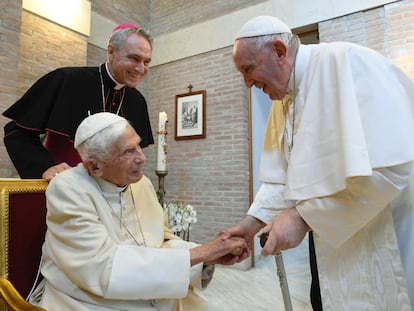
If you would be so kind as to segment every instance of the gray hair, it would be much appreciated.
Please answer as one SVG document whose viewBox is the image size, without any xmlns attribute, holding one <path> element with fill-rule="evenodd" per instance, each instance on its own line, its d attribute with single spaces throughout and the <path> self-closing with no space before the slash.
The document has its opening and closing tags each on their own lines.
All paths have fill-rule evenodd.
<svg viewBox="0 0 414 311">
<path fill-rule="evenodd" d="M 134 33 L 145 38 L 149 43 L 152 49 L 153 38 L 149 33 L 149 32 L 140 27 L 138 28 L 128 28 L 120 29 L 112 33 L 112 34 L 108 41 L 108 44 L 112 44 L 117 51 L 118 51 L 122 48 L 126 41 L 129 36 Z"/>
<path fill-rule="evenodd" d="M 114 143 L 124 134 L 126 129 L 130 124 L 127 120 L 119 120 L 100 131 L 82 143 L 76 148 L 81 157 L 82 161 L 89 160 L 107 161 L 109 159 L 113 156 L 112 152 L 113 152 Z"/>
<path fill-rule="evenodd" d="M 261 36 L 251 37 L 247 38 L 250 42 L 255 48 L 257 50 L 261 49 L 262 48 L 268 44 L 275 41 L 275 40 L 279 40 L 286 44 L 291 51 L 295 54 L 301 43 L 299 38 L 297 35 L 290 33 L 279 33 L 277 34 L 265 35 Z"/>
</svg>

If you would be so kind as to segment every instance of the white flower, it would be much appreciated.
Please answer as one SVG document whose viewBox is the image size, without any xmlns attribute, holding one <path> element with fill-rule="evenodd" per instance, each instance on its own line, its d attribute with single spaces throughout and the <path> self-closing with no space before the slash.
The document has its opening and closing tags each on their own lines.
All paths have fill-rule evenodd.
<svg viewBox="0 0 414 311">
<path fill-rule="evenodd" d="M 197 222 L 197 213 L 193 206 L 189 204 L 185 204 L 184 202 L 180 201 L 175 201 L 164 204 L 164 211 L 167 217 L 169 224 L 170 229 L 175 233 L 178 233 L 182 231 L 187 231 L 190 229 L 190 225 Z"/>
</svg>

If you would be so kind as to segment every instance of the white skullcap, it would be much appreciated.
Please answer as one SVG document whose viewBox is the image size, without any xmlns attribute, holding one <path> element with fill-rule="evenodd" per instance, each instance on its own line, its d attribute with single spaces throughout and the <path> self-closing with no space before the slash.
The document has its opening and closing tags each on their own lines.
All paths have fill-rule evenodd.
<svg viewBox="0 0 414 311">
<path fill-rule="evenodd" d="M 267 35 L 282 33 L 291 33 L 290 28 L 283 22 L 277 18 L 270 16 L 258 16 L 251 19 L 244 24 L 236 36 L 235 40 L 242 38 L 253 37 Z"/>
<path fill-rule="evenodd" d="M 101 112 L 90 115 L 82 121 L 78 127 L 75 135 L 74 146 L 76 148 L 85 141 L 112 124 L 125 119 L 113 113 L 105 112 Z"/>
</svg>

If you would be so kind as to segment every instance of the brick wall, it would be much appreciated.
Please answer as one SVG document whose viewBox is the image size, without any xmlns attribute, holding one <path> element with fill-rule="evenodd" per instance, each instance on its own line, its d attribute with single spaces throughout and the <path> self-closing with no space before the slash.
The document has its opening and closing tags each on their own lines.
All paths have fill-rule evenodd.
<svg viewBox="0 0 414 311">
<path fill-rule="evenodd" d="M 18 95 L 21 96 L 39 77 L 56 68 L 67 66 L 86 66 L 87 37 L 66 28 L 58 25 L 34 14 L 23 10 L 22 15 L 20 41 L 20 51 L 19 74 Z"/>
<path fill-rule="evenodd" d="M 364 12 L 360 12 L 334 19 L 319 23 L 319 36 L 321 42 L 338 41 L 346 41 L 370 47 L 386 55 L 387 48 L 386 35 L 386 27 L 383 7 Z"/>
<path fill-rule="evenodd" d="M 321 42 L 340 41 L 347 41 L 366 46 L 375 50 L 390 58 L 414 79 L 414 0 L 403 0 L 374 9 L 345 16 L 319 23 L 319 36 Z"/>
<path fill-rule="evenodd" d="M 87 66 L 97 66 L 102 63 L 106 61 L 107 58 L 107 54 L 105 49 L 103 49 L 91 44 L 88 44 L 87 51 Z"/>
<path fill-rule="evenodd" d="M 92 9 L 92 11 L 113 21 L 117 23 L 137 23 L 142 25 L 149 28 L 150 22 L 150 4 L 152 0 L 120 0 L 116 1 L 110 0 L 90 0 Z"/>
<path fill-rule="evenodd" d="M 267 0 L 228 0 L 224 1 L 220 0 L 200 0 L 196 1 L 180 0 L 151 0 L 151 30 L 154 35 L 159 35 L 165 33 L 173 32 L 183 28 L 215 18 L 241 9 L 247 7 L 266 1 Z"/>
<path fill-rule="evenodd" d="M 2 78 L 5 82 L 1 87 L 8 87 L 7 92 L 1 99 L 1 110 L 2 112 L 17 100 L 39 77 L 52 70 L 58 67 L 67 66 L 86 65 L 86 54 L 87 38 L 75 32 L 51 22 L 29 12 L 22 10 L 21 3 L 17 6 L 11 3 L 1 9 L 4 10 L 14 8 L 14 16 L 13 20 L 16 31 L 12 39 L 13 45 L 9 44 L 5 44 L 8 48 L 9 57 L 5 59 L 5 64 L 3 68 L 8 69 L 2 71 Z M 6 177 L 17 176 L 16 170 L 13 167 L 2 142 L 1 149 L 0 176 Z M 1 133 L 3 133 L 3 127 L 9 120 L 1 116 Z"/>
<path fill-rule="evenodd" d="M 1 69 L 0 76 L 0 112 L 4 111 L 9 105 L 10 102 L 14 102 L 17 98 L 18 62 L 19 46 L 20 21 L 21 17 L 21 1 L 9 0 L 0 0 L 0 65 Z M 13 169 L 3 143 L 0 143 L 0 176 L 7 177 L 13 175 Z M 1 116 L 0 119 L 0 128 L 1 134 L 3 127 L 7 121 L 7 119 Z"/>
<path fill-rule="evenodd" d="M 158 112 L 165 110 L 169 117 L 167 141 L 168 145 L 167 164 L 168 174 L 166 178 L 166 201 L 181 200 L 192 204 L 197 208 L 199 221 L 193 228 L 191 239 L 201 242 L 213 237 L 222 229 L 229 227 L 244 216 L 249 204 L 249 175 L 247 91 L 231 60 L 231 48 L 226 48 L 168 64 L 152 68 L 150 79 L 151 90 L 150 103 L 150 112 L 153 122 L 154 136 L 158 123 Z M 202 139 L 174 141 L 175 112 L 175 95 L 189 92 L 187 87 L 190 82 L 194 86 L 193 91 L 206 90 L 206 138 Z M 158 190 L 158 184 L 155 172 L 148 169 L 156 167 L 156 159 L 155 148 L 149 148 L 146 152 L 148 159 L 146 172 Z"/>
<path fill-rule="evenodd" d="M 388 26 L 387 36 L 388 48 L 387 56 L 394 60 L 397 64 L 413 78 L 414 78 L 414 0 L 406 0 L 385 6 L 385 10 L 386 22 Z"/>
</svg>

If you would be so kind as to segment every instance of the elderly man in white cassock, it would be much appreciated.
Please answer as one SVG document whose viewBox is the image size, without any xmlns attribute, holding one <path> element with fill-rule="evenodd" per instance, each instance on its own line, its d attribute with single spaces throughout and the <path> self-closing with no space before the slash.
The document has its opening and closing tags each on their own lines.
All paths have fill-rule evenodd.
<svg viewBox="0 0 414 311">
<path fill-rule="evenodd" d="M 242 236 L 248 241 L 261 229 L 270 234 L 261 254 L 268 255 L 297 246 L 309 231 L 311 245 L 317 255 L 311 253 L 311 264 L 315 285 L 311 298 L 314 310 L 411 310 L 414 299 L 414 267 L 412 263 L 414 251 L 413 196 L 414 124 L 414 85 L 412 80 L 388 59 L 368 48 L 345 42 L 323 43 L 316 45 L 302 45 L 286 24 L 272 16 L 259 16 L 248 21 L 241 29 L 234 42 L 233 59 L 236 67 L 243 76 L 246 86 L 259 88 L 275 101 L 269 120 L 261 161 L 261 179 L 263 183 L 245 218 L 227 231 L 225 236 Z"/>
<path fill-rule="evenodd" d="M 75 147 L 81 156 L 83 163 L 62 172 L 51 181 L 46 191 L 47 205 L 47 231 L 44 244 L 41 271 L 44 279 L 31 296 L 31 301 L 49 310 L 73 311 L 92 310 L 157 310 L 166 311 L 189 310 L 204 310 L 205 302 L 190 289 L 193 287 L 204 288 L 211 278 L 215 263 L 232 264 L 242 259 L 247 246 L 243 238 L 224 239 L 219 236 L 203 245 L 181 240 L 170 231 L 165 220 L 163 210 L 157 199 L 156 193 L 149 179 L 143 175 L 142 167 L 146 159 L 140 147 L 140 138 L 126 119 L 115 114 L 102 112 L 87 117 L 78 127 L 75 137 Z"/>
</svg>

